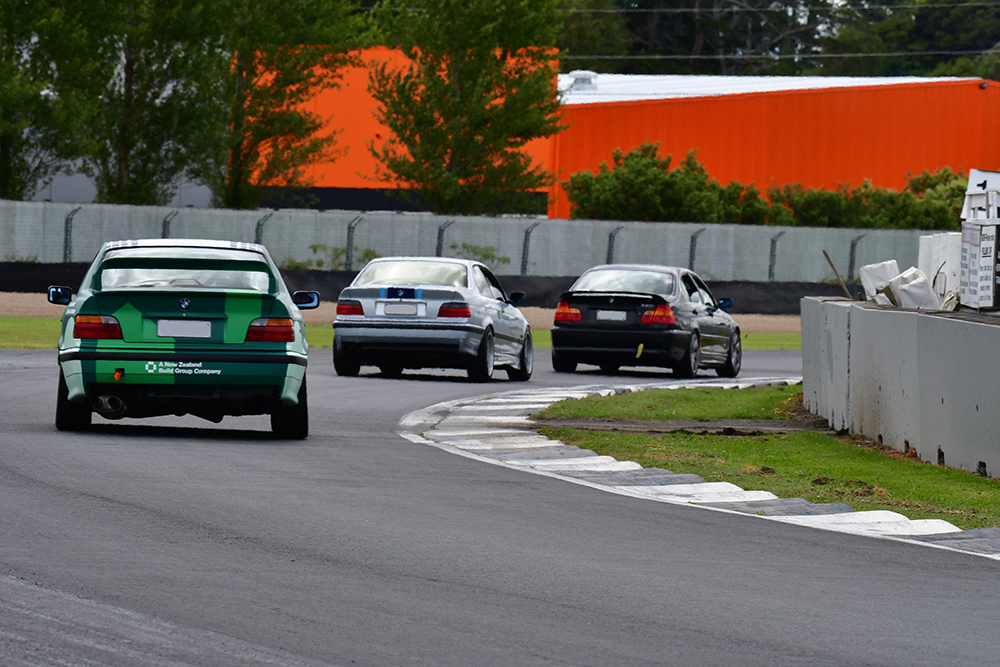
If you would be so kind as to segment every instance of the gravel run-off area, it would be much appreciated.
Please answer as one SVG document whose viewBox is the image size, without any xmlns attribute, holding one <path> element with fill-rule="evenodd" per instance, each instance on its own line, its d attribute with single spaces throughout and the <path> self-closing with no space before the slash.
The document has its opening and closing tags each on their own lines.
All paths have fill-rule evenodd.
<svg viewBox="0 0 1000 667">
<path fill-rule="evenodd" d="M 62 316 L 63 308 L 48 303 L 46 294 L 4 292 L 0 292 L 0 316 L 31 317 L 49 317 L 56 318 Z M 799 333 L 801 329 L 799 315 L 781 315 L 737 314 L 733 316 L 744 333 Z M 551 328 L 554 310 L 535 307 L 526 307 L 521 309 L 533 329 L 546 329 Z M 307 324 L 331 324 L 335 318 L 336 302 L 323 302 L 318 309 L 302 312 Z"/>
</svg>

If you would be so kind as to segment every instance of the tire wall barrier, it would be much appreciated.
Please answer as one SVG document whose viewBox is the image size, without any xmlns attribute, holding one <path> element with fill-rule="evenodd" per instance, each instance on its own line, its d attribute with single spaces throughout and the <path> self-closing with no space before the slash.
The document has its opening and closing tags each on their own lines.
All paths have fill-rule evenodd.
<svg viewBox="0 0 1000 667">
<path fill-rule="evenodd" d="M 760 283 L 833 283 L 837 278 L 821 253 L 827 250 L 843 278 L 850 283 L 863 265 L 895 258 L 901 269 L 918 264 L 920 231 L 780 227 L 674 222 L 633 222 L 553 219 L 533 217 L 461 217 L 414 213 L 300 210 L 234 210 L 0 201 L 0 262 L 88 263 L 105 241 L 145 238 L 209 238 L 265 244 L 279 266 L 289 260 L 303 262 L 323 258 L 309 246 L 325 245 L 351 254 L 349 269 L 360 269 L 360 252 L 369 249 L 381 255 L 456 256 L 465 246 L 490 247 L 507 262 L 492 264 L 497 275 L 542 276 L 578 276 L 589 267 L 610 262 L 665 264 L 693 269 L 708 281 Z"/>
<path fill-rule="evenodd" d="M 827 420 L 832 428 L 861 434 L 904 452 L 914 448 L 920 459 L 990 476 L 1000 476 L 1000 410 L 995 364 L 991 362 L 1000 343 L 1000 317 L 970 313 L 938 313 L 894 309 L 840 299 L 808 297 L 801 300 L 804 407 Z"/>
</svg>

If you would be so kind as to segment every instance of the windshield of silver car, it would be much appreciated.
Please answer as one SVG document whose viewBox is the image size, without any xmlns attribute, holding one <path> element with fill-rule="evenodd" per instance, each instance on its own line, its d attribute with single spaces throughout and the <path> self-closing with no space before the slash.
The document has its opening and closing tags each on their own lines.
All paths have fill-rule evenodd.
<svg viewBox="0 0 1000 667">
<path fill-rule="evenodd" d="M 454 287 L 467 287 L 467 274 L 465 265 L 448 262 L 420 261 L 379 261 L 370 263 L 355 280 L 354 285 L 386 284 L 393 285 L 434 285 Z"/>
<path fill-rule="evenodd" d="M 642 270 L 604 269 L 591 271 L 581 276 L 571 289 L 575 291 L 606 292 L 634 292 L 667 295 L 672 294 L 674 290 L 674 274 Z"/>
</svg>

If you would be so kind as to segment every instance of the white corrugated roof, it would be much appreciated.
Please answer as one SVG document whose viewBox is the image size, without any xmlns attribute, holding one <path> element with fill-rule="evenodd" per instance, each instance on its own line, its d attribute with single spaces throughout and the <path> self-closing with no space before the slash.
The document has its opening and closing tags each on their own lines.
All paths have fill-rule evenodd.
<svg viewBox="0 0 1000 667">
<path fill-rule="evenodd" d="M 932 78 L 926 77 L 812 77 L 663 75 L 596 74 L 591 79 L 597 90 L 580 88 L 593 88 L 594 86 L 573 86 L 574 78 L 572 74 L 560 74 L 558 78 L 559 90 L 564 91 L 563 104 L 569 105 L 665 99 L 718 96 L 738 94 L 865 86 L 882 86 L 902 84 L 973 80 L 977 79 L 949 77 Z"/>
</svg>

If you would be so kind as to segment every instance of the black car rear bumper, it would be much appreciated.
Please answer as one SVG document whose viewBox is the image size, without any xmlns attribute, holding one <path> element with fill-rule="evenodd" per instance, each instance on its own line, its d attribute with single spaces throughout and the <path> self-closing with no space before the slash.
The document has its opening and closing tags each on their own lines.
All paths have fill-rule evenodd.
<svg viewBox="0 0 1000 667">
<path fill-rule="evenodd" d="M 673 367 L 683 359 L 691 339 L 691 332 L 681 330 L 649 331 L 612 331 L 596 329 L 555 327 L 551 331 L 553 350 L 563 361 L 598 365 L 613 364 L 620 366 L 650 366 Z"/>
</svg>

